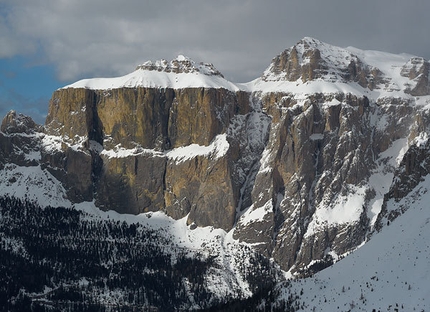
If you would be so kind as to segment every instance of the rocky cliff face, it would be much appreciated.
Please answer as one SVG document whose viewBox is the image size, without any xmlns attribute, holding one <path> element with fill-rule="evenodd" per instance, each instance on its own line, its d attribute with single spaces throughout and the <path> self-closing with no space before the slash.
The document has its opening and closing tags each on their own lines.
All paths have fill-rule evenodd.
<svg viewBox="0 0 430 312">
<path fill-rule="evenodd" d="M 69 88 L 56 91 L 52 98 L 46 124 L 47 135 L 60 135 L 69 144 L 64 144 L 53 159 L 46 159 L 52 169 L 67 172 L 61 179 L 76 201 L 79 193 L 83 200 L 92 200 L 93 196 L 100 208 L 115 210 L 122 213 L 138 213 L 162 210 L 174 217 L 181 218 L 189 214 L 189 222 L 204 226 L 211 225 L 228 230 L 233 226 L 239 186 L 233 183 L 230 168 L 231 163 L 226 151 L 219 150 L 220 157 L 209 157 L 205 154 L 188 157 L 187 150 L 177 156 L 169 157 L 169 151 L 189 146 L 198 148 L 208 146 L 213 142 L 229 145 L 225 137 L 217 137 L 227 131 L 228 125 L 236 112 L 248 109 L 248 99 L 225 89 L 191 88 L 176 90 L 170 88 L 162 89 L 140 87 L 114 89 L 107 91 Z M 213 150 L 217 151 L 218 147 L 212 144 Z"/>
<path fill-rule="evenodd" d="M 38 166 L 63 183 L 64 197 L 73 202 L 94 201 L 100 209 L 136 214 L 151 211 L 162 211 L 176 219 L 187 217 L 190 226 L 213 226 L 231 232 L 236 239 L 250 244 L 267 257 L 272 257 L 287 271 L 303 273 L 316 263 L 330 263 L 364 242 L 373 229 L 379 227 L 385 214 L 384 201 L 401 196 L 413 188 L 413 182 L 427 173 L 418 168 L 427 157 L 424 141 L 428 132 L 429 62 L 420 58 L 334 47 L 311 38 L 305 38 L 277 56 L 260 78 L 247 84 L 235 85 L 229 82 L 210 64 L 196 64 L 184 56 L 172 61 L 146 62 L 130 75 L 109 80 L 86 80 L 54 92 L 43 131 L 30 120 L 12 113 L 3 120 L 1 137 L 1 164 L 14 163 L 20 166 Z M 30 160 L 27 156 L 30 151 L 41 155 Z M 27 146 L 27 150 L 17 151 L 18 146 Z M 29 136 L 32 143 L 23 143 Z"/>
<path fill-rule="evenodd" d="M 0 141 L 0 168 L 3 169 L 7 164 L 11 163 L 20 166 L 28 166 L 37 165 L 38 162 L 31 156 L 32 152 L 39 150 L 39 145 L 37 140 L 33 140 L 33 136 L 36 136 L 38 132 L 42 131 L 42 127 L 38 125 L 29 117 L 18 113 L 14 111 L 10 111 L 4 118 L 1 124 Z"/>
</svg>

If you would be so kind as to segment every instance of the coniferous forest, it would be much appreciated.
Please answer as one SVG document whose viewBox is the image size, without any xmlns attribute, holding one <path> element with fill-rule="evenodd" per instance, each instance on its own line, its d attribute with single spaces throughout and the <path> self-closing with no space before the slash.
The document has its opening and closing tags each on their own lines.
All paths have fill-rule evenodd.
<svg viewBox="0 0 430 312">
<path fill-rule="evenodd" d="M 167 238 L 150 228 L 138 223 L 132 224 L 113 220 L 86 218 L 84 212 L 69 208 L 42 208 L 33 203 L 14 198 L 2 197 L 0 203 L 0 311 L 124 311 L 147 310 L 161 311 L 222 308 L 227 310 L 230 302 L 234 302 L 234 306 L 249 305 L 250 299 L 239 294 L 233 299 L 231 295 L 219 296 L 205 286 L 205 277 L 213 267 L 219 267 L 215 260 L 216 256 L 205 256 L 176 248 Z M 250 259 L 251 266 L 241 267 L 242 273 L 256 297 L 269 292 L 278 278 L 279 273 L 267 259 L 260 255 L 253 253 Z"/>
</svg>

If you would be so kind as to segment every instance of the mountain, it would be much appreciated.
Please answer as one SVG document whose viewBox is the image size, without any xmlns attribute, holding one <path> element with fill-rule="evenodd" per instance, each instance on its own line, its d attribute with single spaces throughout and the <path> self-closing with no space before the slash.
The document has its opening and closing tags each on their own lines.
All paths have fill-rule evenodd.
<svg viewBox="0 0 430 312">
<path fill-rule="evenodd" d="M 254 310 L 258 311 L 258 306 L 286 311 L 353 311 L 428 311 L 430 304 L 428 297 L 429 293 L 429 270 L 428 261 L 430 257 L 430 252 L 428 238 L 430 234 L 430 213 L 428 207 L 430 181 L 428 175 L 407 195 L 399 200 L 393 198 L 387 201 L 387 209 L 394 211 L 401 211 L 407 209 L 402 216 L 397 218 L 386 226 L 364 245 L 342 260 L 309 278 L 287 282 L 277 285 L 270 305 L 263 302 L 256 304 Z"/>
<path fill-rule="evenodd" d="M 124 77 L 86 79 L 54 91 L 44 127 L 37 125 L 28 117 L 11 111 L 2 121 L 0 136 L 0 196 L 18 199 L 40 207 L 69 207 L 104 220 L 115 211 L 114 221 L 126 218 L 149 227 L 158 233 L 162 229 L 148 217 L 166 218 L 172 228 L 179 226 L 161 245 L 172 246 L 195 239 L 195 232 L 208 237 L 180 247 L 218 258 L 200 272 L 206 281 L 190 285 L 208 293 L 205 304 L 196 304 L 197 297 L 183 301 L 181 307 L 208 308 L 223 305 L 222 294 L 208 281 L 220 275 L 207 267 L 221 268 L 229 277 L 221 279 L 233 289 L 226 300 L 239 300 L 238 304 L 251 304 L 240 299 L 267 295 L 266 291 L 284 276 L 294 278 L 307 277 L 335 263 L 334 268 L 349 262 L 339 260 L 358 248 L 356 255 L 385 232 L 388 224 L 400 219 L 414 204 L 398 205 L 423 183 L 430 169 L 428 163 L 429 103 L 430 99 L 429 62 L 416 56 L 337 47 L 306 37 L 274 58 L 261 77 L 247 83 L 228 82 L 212 64 L 195 62 L 182 55 L 169 62 L 164 60 L 144 63 Z M 274 279 L 257 288 L 259 278 L 245 282 L 245 276 L 260 275 L 238 270 L 239 258 L 256 267 L 263 264 Z M 167 257 L 178 258 L 174 247 Z M 219 233 L 216 237 L 203 233 L 208 230 Z M 365 251 L 360 262 L 367 263 Z M 310 285 L 316 281 L 311 279 L 303 283 Z M 236 246 L 226 253 L 226 246 Z"/>
<path fill-rule="evenodd" d="M 135 71 L 125 76 L 114 78 L 107 78 L 85 79 L 64 87 L 62 89 L 73 88 L 85 88 L 95 90 L 117 89 L 124 88 L 169 88 L 173 89 L 196 88 L 211 88 L 218 89 L 222 88 L 227 90 L 238 91 L 238 87 L 234 84 L 226 80 L 222 74 L 211 63 L 196 63 L 191 59 L 180 54 L 177 58 L 169 62 L 165 60 L 159 60 L 154 62 L 148 61 L 138 66 Z"/>
</svg>

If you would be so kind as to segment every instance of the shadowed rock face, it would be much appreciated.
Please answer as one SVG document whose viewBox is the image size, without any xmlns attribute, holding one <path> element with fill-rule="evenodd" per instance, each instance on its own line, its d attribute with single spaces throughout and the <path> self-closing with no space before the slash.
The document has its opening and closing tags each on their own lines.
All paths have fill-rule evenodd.
<svg viewBox="0 0 430 312">
<path fill-rule="evenodd" d="M 164 179 L 166 164 L 166 159 L 163 157 L 153 157 L 150 155 L 137 155 L 128 157 L 116 158 L 110 158 L 102 157 L 103 167 L 98 179 L 96 186 L 96 203 L 102 210 L 114 210 L 123 213 L 127 213 L 138 214 L 143 212 L 164 210 Z"/>
<path fill-rule="evenodd" d="M 344 92 L 312 92 L 296 94 L 287 89 L 281 91 L 245 90 L 235 92 L 220 88 L 156 88 L 142 87 L 101 90 L 70 88 L 55 91 L 51 100 L 44 130 L 26 117 L 12 112 L 3 119 L 0 136 L 0 163 L 2 168 L 9 163 L 25 166 L 40 166 L 62 182 L 71 202 L 93 201 L 101 209 L 134 214 L 151 211 L 163 211 L 176 219 L 187 217 L 188 225 L 211 226 L 233 231 L 233 237 L 250 244 L 261 253 L 276 260 L 284 270 L 305 274 L 309 264 L 335 259 L 359 246 L 374 228 L 379 229 L 385 219 L 392 219 L 402 212 L 386 212 L 383 201 L 400 198 L 412 190 L 418 180 L 429 172 L 427 135 L 430 123 L 429 111 L 414 102 L 416 97 L 429 94 L 428 81 L 429 66 L 427 61 L 415 57 L 399 68 L 399 75 L 409 82 L 403 86 L 394 85 L 394 79 L 347 50 L 330 46 L 311 38 L 306 38 L 276 57 L 260 79 L 260 83 L 292 82 L 296 85 L 322 81 L 333 84 L 348 83 L 364 90 L 363 94 Z M 144 63 L 139 69 L 170 73 L 204 73 L 210 76 L 223 77 L 212 65 L 204 64 L 197 68 L 189 59 L 181 58 L 173 62 Z M 400 87 L 404 88 L 405 97 L 389 96 L 371 98 L 372 92 L 398 92 Z M 59 142 L 54 148 L 46 143 L 53 137 Z M 30 158 L 26 154 L 36 151 L 40 157 Z"/>
<path fill-rule="evenodd" d="M 12 110 L 6 115 L 2 121 L 1 126 L 1 132 L 8 134 L 20 134 L 18 133 L 30 134 L 41 130 L 42 128 L 33 121 L 31 117 L 20 114 Z"/>
<path fill-rule="evenodd" d="M 34 140 L 33 135 L 42 130 L 42 127 L 34 122 L 31 117 L 20 114 L 14 111 L 10 111 L 3 119 L 1 124 L 0 141 L 0 168 L 3 169 L 5 164 L 12 163 L 21 166 L 33 166 L 38 164 L 37 160 L 32 158 L 27 157 L 25 156 L 33 151 L 37 151 L 40 149 L 38 140 Z"/>
</svg>

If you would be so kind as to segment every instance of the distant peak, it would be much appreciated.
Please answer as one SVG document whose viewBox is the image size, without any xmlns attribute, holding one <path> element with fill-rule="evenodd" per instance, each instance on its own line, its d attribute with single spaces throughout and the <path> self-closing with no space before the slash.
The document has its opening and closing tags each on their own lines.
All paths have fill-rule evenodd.
<svg viewBox="0 0 430 312">
<path fill-rule="evenodd" d="M 302 51 L 305 51 L 309 49 L 318 49 L 326 47 L 331 45 L 321 41 L 315 38 L 311 37 L 304 37 L 299 41 L 290 49 L 295 48 Z"/>
<path fill-rule="evenodd" d="M 290 48 L 286 50 L 272 60 L 272 64 L 269 67 L 263 74 L 262 79 L 266 81 L 295 81 L 300 80 L 304 82 L 318 79 L 333 82 L 342 82 L 359 79 L 357 72 L 361 71 L 362 64 L 355 55 L 345 49 L 328 44 L 311 37 L 305 37 Z"/>
<path fill-rule="evenodd" d="M 323 42 L 315 38 L 311 37 L 305 37 L 301 39 L 297 44 L 304 44 L 308 43 L 306 44 L 316 45 L 323 44 Z"/>
<path fill-rule="evenodd" d="M 170 61 L 163 59 L 155 61 L 148 61 L 138 66 L 135 70 L 140 70 L 155 71 L 171 73 L 199 73 L 204 74 L 210 76 L 218 76 L 223 77 L 223 75 L 215 68 L 213 64 L 209 63 L 202 63 L 204 62 L 197 63 L 190 58 L 186 56 L 182 55 L 178 55 L 176 58 Z"/>
<path fill-rule="evenodd" d="M 330 55 L 334 53 L 339 53 L 339 51 L 345 52 L 346 50 L 343 48 L 332 45 L 311 37 L 304 37 L 304 38 L 300 40 L 297 44 L 290 48 L 290 49 L 294 49 L 294 48 L 300 53 L 305 53 L 306 51 L 313 50 L 319 50 L 321 53 Z"/>
<path fill-rule="evenodd" d="M 1 132 L 8 134 L 17 133 L 26 133 L 28 134 L 40 130 L 40 127 L 33 121 L 31 117 L 25 115 L 20 113 L 18 113 L 14 110 L 10 110 L 6 115 L 2 121 L 1 126 Z"/>
<path fill-rule="evenodd" d="M 174 59 L 180 62 L 189 61 L 193 62 L 192 61 L 191 58 L 188 57 L 183 55 L 178 55 L 176 59 Z"/>
</svg>

